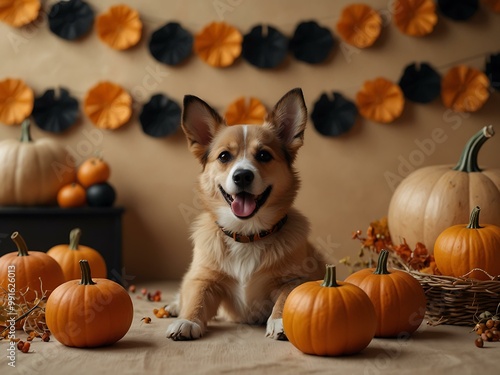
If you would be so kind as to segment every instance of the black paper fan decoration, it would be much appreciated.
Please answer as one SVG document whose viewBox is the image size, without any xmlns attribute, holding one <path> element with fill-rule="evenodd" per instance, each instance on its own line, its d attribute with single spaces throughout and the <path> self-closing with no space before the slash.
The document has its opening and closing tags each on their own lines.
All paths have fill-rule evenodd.
<svg viewBox="0 0 500 375">
<path fill-rule="evenodd" d="M 68 1 L 60 1 L 54 4 L 50 9 L 48 16 L 49 28 L 54 34 L 65 40 L 75 40 L 81 37 L 90 31 L 93 25 L 94 19 L 94 13 L 91 7 L 86 2 L 79 0 L 70 0 Z"/>
<path fill-rule="evenodd" d="M 256 25 L 250 32 L 244 36 L 242 46 L 242 56 L 251 64 L 259 68 L 272 68 L 276 67 L 282 63 L 286 57 L 288 50 L 288 38 L 272 26 Z"/>
<path fill-rule="evenodd" d="M 427 63 L 422 63 L 418 66 L 417 63 L 412 63 L 405 68 L 402 77 L 400 78 L 399 85 L 401 88 L 405 97 L 411 101 L 419 103 L 428 103 L 439 97 L 441 90 L 441 75 L 436 71 Z"/>
<path fill-rule="evenodd" d="M 487 59 L 486 62 L 485 72 L 490 82 L 491 87 L 497 90 L 500 90 L 500 53 L 490 55 Z"/>
<path fill-rule="evenodd" d="M 35 98 L 32 115 L 36 124 L 42 129 L 50 132 L 57 133 L 63 132 L 70 127 L 77 121 L 79 114 L 79 106 L 78 102 L 75 98 L 71 97 L 68 90 L 64 88 L 60 88 L 59 90 L 53 89 L 48 89 L 40 96 Z"/>
<path fill-rule="evenodd" d="M 441 13 L 445 16 L 453 20 L 458 21 L 463 21 L 467 20 L 473 16 L 477 11 L 479 7 L 479 0 L 438 0 L 438 7 Z"/>
<path fill-rule="evenodd" d="M 290 41 L 289 46 L 290 51 L 292 52 L 296 59 L 312 64 L 320 63 L 326 59 L 330 53 L 334 45 L 334 39 L 331 31 L 327 28 L 319 26 L 316 22 L 312 21 L 307 22 L 303 22 L 298 25 Z"/>
<path fill-rule="evenodd" d="M 335 137 L 347 132 L 352 128 L 355 123 L 358 113 L 356 105 L 347 99 L 341 94 L 337 92 L 333 92 L 333 99 L 329 98 L 327 94 L 323 93 L 320 97 L 314 104 L 311 116 L 312 121 L 315 128 L 321 135 Z"/>
<path fill-rule="evenodd" d="M 150 99 L 143 107 L 141 112 L 139 118 L 143 131 L 148 135 L 154 137 L 163 137 L 175 133 L 179 126 L 181 121 L 181 108 L 178 103 L 162 94 L 155 94 Z"/>
<path fill-rule="evenodd" d="M 155 59 L 163 63 L 173 66 L 179 64 L 189 57 L 192 53 L 193 45 L 193 36 L 177 22 L 170 22 L 153 32 L 149 42 L 149 48 L 150 52 Z"/>
</svg>

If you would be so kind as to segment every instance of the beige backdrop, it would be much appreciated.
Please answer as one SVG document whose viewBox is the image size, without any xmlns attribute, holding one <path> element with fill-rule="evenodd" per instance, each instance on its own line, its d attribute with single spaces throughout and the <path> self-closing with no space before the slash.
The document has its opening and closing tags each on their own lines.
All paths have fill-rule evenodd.
<svg viewBox="0 0 500 375">
<path fill-rule="evenodd" d="M 0 79 L 15 77 L 23 79 L 39 94 L 51 87 L 66 86 L 81 102 L 86 91 L 99 80 L 111 80 L 124 86 L 135 98 L 133 119 L 118 131 L 98 131 L 83 114 L 80 122 L 63 135 L 51 135 L 34 127 L 33 137 L 53 137 L 68 147 L 82 160 L 92 151 L 103 151 L 105 159 L 112 165 L 111 182 L 119 192 L 117 204 L 125 207 L 123 256 L 126 273 L 140 279 L 155 278 L 175 279 L 181 277 L 190 260 L 189 226 L 199 208 L 192 188 L 200 168 L 188 151 L 181 131 L 169 138 L 155 139 L 143 134 L 137 116 L 142 105 L 153 93 L 162 92 L 180 102 L 187 93 L 202 97 L 223 113 L 228 104 L 240 96 L 256 96 L 270 108 L 288 89 L 302 87 L 309 109 L 322 92 L 337 90 L 352 99 L 365 80 L 382 76 L 397 82 L 405 65 L 415 61 L 428 61 L 442 73 L 460 61 L 483 70 L 486 53 L 499 51 L 500 17 L 483 7 L 469 22 L 454 22 L 441 16 L 434 33 L 424 38 L 413 38 L 401 34 L 390 21 L 389 0 L 370 1 L 371 5 L 382 12 L 386 21 L 380 38 L 372 48 L 359 50 L 338 44 L 331 59 L 325 64 L 311 66 L 290 58 L 282 68 L 275 70 L 259 70 L 242 60 L 227 69 L 212 68 L 194 56 L 186 64 L 173 68 L 157 63 L 149 53 L 147 46 L 151 33 L 167 21 L 177 21 L 194 34 L 211 21 L 226 21 L 246 33 L 256 23 L 269 23 L 290 36 L 299 22 L 312 19 L 333 30 L 343 6 L 354 1 L 312 0 L 219 0 L 209 1 L 137 0 L 124 2 L 138 9 L 144 22 L 143 39 L 136 48 L 121 52 L 112 50 L 98 40 L 95 31 L 79 42 L 67 42 L 52 35 L 44 19 L 19 30 L 0 24 Z M 304 145 L 296 165 L 302 177 L 302 187 L 296 205 L 309 217 L 312 224 L 311 240 L 318 246 L 325 247 L 331 255 L 331 261 L 336 262 L 346 255 L 356 256 L 360 244 L 350 238 L 355 229 L 365 230 L 369 222 L 385 215 L 394 186 L 386 181 L 387 174 L 401 175 L 401 165 L 411 160 L 414 166 L 455 163 L 467 139 L 484 125 L 497 123 L 500 116 L 498 93 L 494 93 L 480 111 L 471 115 L 454 114 L 446 110 L 439 99 L 430 104 L 422 105 L 407 102 L 403 116 L 393 124 L 383 125 L 360 119 L 350 134 L 337 138 L 324 138 L 309 124 Z M 500 134 L 484 145 L 479 159 L 482 166 L 500 167 L 498 155 Z M 419 153 L 419 141 L 430 138 L 434 128 L 443 128 L 446 140 L 434 146 L 422 159 L 411 159 Z M 0 139 L 18 137 L 19 128 L 0 125 Z M 119 2 L 114 0 L 88 1 L 98 13 Z M 340 267 L 340 277 L 347 275 L 346 267 Z"/>
</svg>

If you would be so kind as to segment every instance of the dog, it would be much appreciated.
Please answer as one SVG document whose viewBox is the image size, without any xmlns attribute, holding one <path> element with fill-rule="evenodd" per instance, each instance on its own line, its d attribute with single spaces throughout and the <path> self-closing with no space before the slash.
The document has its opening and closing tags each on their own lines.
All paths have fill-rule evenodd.
<svg viewBox="0 0 500 375">
<path fill-rule="evenodd" d="M 266 336 L 286 341 L 286 335 L 283 331 L 282 314 L 286 298 L 292 289 L 303 282 L 322 279 L 326 268 L 323 258 L 308 241 L 309 224 L 307 219 L 292 206 L 299 187 L 299 178 L 293 165 L 299 149 L 303 144 L 307 117 L 306 107 L 301 89 L 297 88 L 290 91 L 279 100 L 262 125 L 226 125 L 224 119 L 204 101 L 188 94 L 183 101 L 182 126 L 190 150 L 203 167 L 196 187 L 204 209 L 194 223 L 192 238 L 194 246 L 192 261 L 182 281 L 178 295 L 166 308 L 170 315 L 178 318 L 167 328 L 167 337 L 174 340 L 187 340 L 198 339 L 206 333 L 208 322 L 218 314 L 233 322 L 264 325 L 267 321 Z"/>
</svg>

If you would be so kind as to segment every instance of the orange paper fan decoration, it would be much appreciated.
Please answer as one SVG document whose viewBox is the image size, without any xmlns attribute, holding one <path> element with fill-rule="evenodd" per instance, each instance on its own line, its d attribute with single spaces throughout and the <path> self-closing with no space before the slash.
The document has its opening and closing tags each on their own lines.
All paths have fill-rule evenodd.
<svg viewBox="0 0 500 375">
<path fill-rule="evenodd" d="M 125 50 L 137 44 L 140 40 L 142 33 L 142 23 L 139 14 L 136 10 L 131 8 L 126 5 L 117 5 L 112 7 L 105 13 L 101 14 L 97 17 L 96 24 L 97 32 L 100 39 L 112 48 L 118 50 Z"/>
<path fill-rule="evenodd" d="M 496 13 L 500 13 L 500 0 L 483 0 L 483 3 L 492 11 Z"/>
<path fill-rule="evenodd" d="M 252 97 L 250 98 L 241 97 L 229 105 L 226 111 L 225 116 L 226 122 L 228 125 L 245 124 L 263 124 L 267 111 L 265 107 L 260 100 Z"/>
<path fill-rule="evenodd" d="M 443 103 L 446 107 L 458 112 L 474 112 L 480 109 L 490 96 L 488 89 L 490 84 L 488 77 L 484 73 L 477 69 L 463 65 L 459 65 L 450 69 L 443 78 L 441 82 L 441 96 Z"/>
<path fill-rule="evenodd" d="M 403 33 L 412 36 L 420 37 L 431 33 L 438 20 L 436 12 L 436 5 L 434 0 L 396 0 L 393 7 L 394 13 L 394 20 L 396 27 Z"/>
<path fill-rule="evenodd" d="M 88 91 L 84 100 L 83 109 L 85 113 L 96 126 L 103 129 L 115 129 L 120 127 L 126 123 L 130 118 L 132 113 L 132 98 L 120 85 L 105 81 L 97 84 Z"/>
<path fill-rule="evenodd" d="M 382 25 L 382 19 L 379 13 L 366 4 L 353 4 L 344 8 L 337 24 L 337 30 L 343 40 L 352 45 L 359 48 L 365 48 L 371 46 L 377 39 L 381 33 Z"/>
<path fill-rule="evenodd" d="M 32 89 L 25 84 L 22 80 L 7 78 L 7 79 L 0 81 L 0 122 L 9 125 L 15 125 L 20 123 L 30 115 L 33 109 L 34 101 L 34 94 Z"/>
<path fill-rule="evenodd" d="M 0 0 L 0 20 L 12 26 L 16 27 L 20 27 L 29 23 L 35 20 L 38 16 L 40 9 L 41 5 L 39 0 Z"/>
<path fill-rule="evenodd" d="M 240 56 L 242 49 L 242 42 L 243 38 L 241 33 L 235 28 L 223 22 L 213 22 L 208 25 L 195 36 L 194 45 L 194 51 L 200 58 L 208 64 L 214 67 L 226 67 L 232 64 Z"/>
<path fill-rule="evenodd" d="M 402 90 L 399 86 L 384 78 L 379 77 L 372 81 L 366 81 L 361 89 L 356 96 L 356 104 L 361 115 L 366 118 L 381 123 L 389 123 L 393 121 L 401 115 L 404 107 L 404 98 Z"/>
</svg>

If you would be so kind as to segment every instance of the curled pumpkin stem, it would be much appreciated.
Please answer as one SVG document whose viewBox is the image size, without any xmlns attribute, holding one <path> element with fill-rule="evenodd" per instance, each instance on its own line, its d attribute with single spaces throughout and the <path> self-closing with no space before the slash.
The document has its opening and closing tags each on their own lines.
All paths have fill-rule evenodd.
<svg viewBox="0 0 500 375">
<path fill-rule="evenodd" d="M 23 238 L 18 232 L 14 232 L 11 236 L 12 241 L 15 243 L 18 249 L 18 256 L 27 256 L 29 255 L 28 250 L 26 243 Z"/>
<path fill-rule="evenodd" d="M 480 208 L 481 207 L 477 206 L 472 210 L 470 217 L 469 223 L 467 227 L 469 229 L 477 229 L 484 228 L 480 226 L 479 221 Z"/>
<path fill-rule="evenodd" d="M 462 154 L 458 163 L 453 169 L 457 171 L 468 172 L 480 172 L 483 170 L 479 167 L 477 159 L 479 151 L 484 143 L 495 134 L 492 124 L 484 127 L 474 135 L 470 138 L 463 150 Z"/>
</svg>

